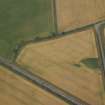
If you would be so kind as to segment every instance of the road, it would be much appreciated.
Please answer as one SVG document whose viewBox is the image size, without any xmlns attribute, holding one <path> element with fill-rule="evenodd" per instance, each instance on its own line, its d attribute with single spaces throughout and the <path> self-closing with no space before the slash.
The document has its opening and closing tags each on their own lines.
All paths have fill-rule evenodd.
<svg viewBox="0 0 105 105">
<path fill-rule="evenodd" d="M 97 24 L 94 26 L 96 39 L 97 48 L 100 61 L 101 68 L 103 81 L 104 87 L 105 89 L 105 37 L 104 33 L 105 35 L 104 30 L 105 26 L 105 22 L 104 22 Z"/>
<path fill-rule="evenodd" d="M 0 58 L 0 64 L 10 69 L 7 70 L 9 70 L 26 79 L 36 85 L 37 85 L 48 92 L 49 92 L 61 99 L 67 103 L 71 105 L 71 104 L 74 105 L 89 105 L 89 104 L 75 96 L 71 95 L 73 94 L 68 93 L 65 91 L 57 87 L 51 83 L 45 80 L 38 76 L 33 74 L 27 70 L 24 69 L 20 67 L 15 64 L 11 63 L 5 59 L 1 57 Z"/>
</svg>

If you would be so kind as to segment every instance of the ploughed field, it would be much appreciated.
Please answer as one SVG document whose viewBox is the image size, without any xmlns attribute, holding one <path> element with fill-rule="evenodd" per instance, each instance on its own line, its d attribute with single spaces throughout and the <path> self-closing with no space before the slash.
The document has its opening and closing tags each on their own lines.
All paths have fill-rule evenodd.
<svg viewBox="0 0 105 105">
<path fill-rule="evenodd" d="M 25 80 L 24 79 L 9 71 L 5 68 L 0 66 L 0 105 L 67 105 L 66 103 L 62 101 L 48 93 L 44 91 L 38 87 Z"/>
<path fill-rule="evenodd" d="M 101 20 L 105 20 L 105 8 L 104 10 L 105 4 L 105 0 L 80 0 L 76 1 L 78 0 L 56 0 L 57 18 L 58 27 L 59 31 L 65 31 L 73 29 L 79 27 L 89 24 L 94 23 Z"/>
<path fill-rule="evenodd" d="M 57 39 L 45 41 L 37 43 L 30 44 L 25 47 L 21 52 L 17 59 L 17 63 L 21 66 L 25 67 L 33 73 L 38 75 L 52 83 L 79 98 L 87 102 L 91 105 L 102 105 L 103 103 L 102 98 L 103 100 L 103 88 L 102 81 L 101 72 L 100 68 L 98 64 L 98 57 L 94 34 L 93 30 L 86 30 L 88 31 L 84 31 L 68 35 Z"/>
<path fill-rule="evenodd" d="M 36 37 L 38 34 L 38 36 L 40 35 L 41 37 L 48 36 L 50 32 L 52 32 L 54 27 L 53 26 L 52 6 L 52 1 L 50 0 L 0 0 L 0 56 L 11 59 L 14 55 L 13 53 L 15 48 L 17 48 L 16 46 L 24 41 L 29 40 Z"/>
</svg>

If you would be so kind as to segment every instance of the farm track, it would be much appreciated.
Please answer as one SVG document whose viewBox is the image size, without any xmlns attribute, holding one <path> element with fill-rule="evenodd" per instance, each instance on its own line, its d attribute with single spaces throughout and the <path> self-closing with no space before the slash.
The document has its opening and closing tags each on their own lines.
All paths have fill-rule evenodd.
<svg viewBox="0 0 105 105">
<path fill-rule="evenodd" d="M 101 64 L 101 68 L 103 81 L 104 87 L 105 89 L 105 55 L 104 51 L 105 53 L 104 48 L 105 48 L 104 43 L 105 39 L 104 34 L 104 30 L 105 22 L 99 24 L 94 26 L 95 30 L 96 42 L 99 55 L 100 59 L 101 63 L 100 61 Z"/>
<path fill-rule="evenodd" d="M 10 63 L 4 59 L 2 58 L 0 58 L 0 64 L 8 68 L 9 68 L 9 70 L 17 74 L 18 75 L 19 75 L 25 78 L 35 84 L 36 84 L 45 90 L 51 93 L 60 98 L 69 104 L 78 105 L 89 105 L 89 104 L 83 101 L 77 97 L 70 94 L 66 92 L 52 84 L 36 75 L 34 75 L 30 72 L 21 68 L 20 68 L 17 66 L 11 63 Z"/>
</svg>

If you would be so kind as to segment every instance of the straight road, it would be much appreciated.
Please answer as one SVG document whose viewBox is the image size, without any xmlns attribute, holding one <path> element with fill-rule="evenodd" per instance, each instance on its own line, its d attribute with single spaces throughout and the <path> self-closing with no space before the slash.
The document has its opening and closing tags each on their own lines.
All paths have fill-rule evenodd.
<svg viewBox="0 0 105 105">
<path fill-rule="evenodd" d="M 7 70 L 9 70 L 26 79 L 36 85 L 37 85 L 48 92 L 49 92 L 61 99 L 67 103 L 71 105 L 90 105 L 77 97 L 72 95 L 73 94 L 68 93 L 52 84 L 53 83 L 50 83 L 47 81 L 38 76 L 33 74 L 27 70 L 24 69 L 19 67 L 16 65 L 12 63 L 11 63 L 3 58 L 1 56 L 0 59 L 0 64 L 10 69 Z"/>
</svg>

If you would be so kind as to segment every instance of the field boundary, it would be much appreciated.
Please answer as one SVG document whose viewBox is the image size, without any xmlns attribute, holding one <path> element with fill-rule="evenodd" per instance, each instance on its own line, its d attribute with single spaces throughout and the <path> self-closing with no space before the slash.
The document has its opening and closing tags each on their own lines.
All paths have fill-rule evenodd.
<svg viewBox="0 0 105 105">
<path fill-rule="evenodd" d="M 105 50 L 104 52 L 105 46 L 104 48 L 105 41 L 104 43 L 105 39 L 104 32 L 103 32 L 105 27 L 105 23 L 102 23 L 98 24 L 94 26 L 94 30 L 96 41 L 97 48 L 98 54 L 100 61 L 100 65 L 102 70 L 101 70 L 102 72 L 102 76 L 104 88 L 105 90 L 105 52 L 104 54 Z"/>
<path fill-rule="evenodd" d="M 58 26 L 57 17 L 57 13 L 56 9 L 57 11 L 56 6 L 56 0 L 52 0 L 52 8 L 53 18 L 54 26 L 56 27 L 54 27 L 56 35 L 58 32 Z"/>
<path fill-rule="evenodd" d="M 21 52 L 23 48 L 29 44 L 34 43 L 38 43 L 46 41 L 54 40 L 59 38 L 67 36 L 73 33 L 75 33 L 85 31 L 90 29 L 94 29 L 94 26 L 101 23 L 105 23 L 105 20 L 101 21 L 94 23 L 79 27 L 68 31 L 63 32 L 59 32 L 56 34 L 57 33 L 53 33 L 49 35 L 46 37 L 40 37 L 36 36 L 36 38 L 30 40 L 24 41 L 20 43 L 17 45 L 18 47 L 15 51 L 14 53 L 14 57 L 13 62 L 16 61 L 17 58 Z"/>
</svg>

